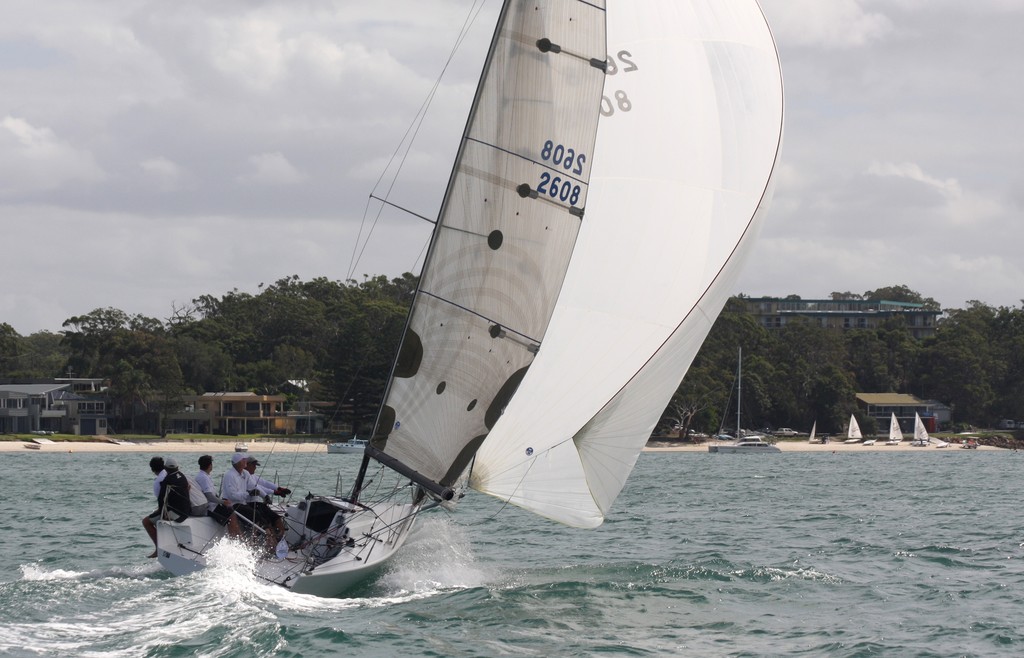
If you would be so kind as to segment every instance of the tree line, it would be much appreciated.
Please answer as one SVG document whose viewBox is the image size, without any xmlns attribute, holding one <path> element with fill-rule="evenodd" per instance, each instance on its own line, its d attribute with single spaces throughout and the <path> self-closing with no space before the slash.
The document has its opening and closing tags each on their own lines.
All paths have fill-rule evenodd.
<svg viewBox="0 0 1024 658">
<path fill-rule="evenodd" d="M 0 323 L 0 378 L 21 380 L 73 376 L 105 379 L 115 431 L 150 429 L 166 414 L 181 409 L 181 396 L 216 391 L 251 391 L 262 394 L 287 394 L 293 406 L 301 397 L 326 403 L 320 410 L 357 433 L 368 431 L 374 420 L 417 281 L 413 274 L 392 278 L 377 276 L 360 282 L 286 277 L 251 294 L 234 290 L 221 296 L 206 295 L 171 311 L 163 321 L 106 307 L 67 319 L 58 333 L 44 331 L 21 337 L 9 324 Z M 944 312 L 932 337 L 917 341 L 898 315 L 872 329 L 826 330 L 799 320 L 769 331 L 745 311 L 742 296 L 727 303 L 666 411 L 661 425 L 713 433 L 735 416 L 734 388 L 737 351 L 743 349 L 742 416 L 747 427 L 794 427 L 805 430 L 816 420 L 819 432 L 839 432 L 856 408 L 855 392 L 898 392 L 949 404 L 956 425 L 992 427 L 1002 418 L 1024 419 L 1024 308 L 991 307 L 978 301 Z M 916 302 L 938 311 L 938 304 L 901 285 L 863 293 L 832 293 L 832 297 Z M 860 418 L 863 431 L 875 432 L 873 419 Z"/>
</svg>

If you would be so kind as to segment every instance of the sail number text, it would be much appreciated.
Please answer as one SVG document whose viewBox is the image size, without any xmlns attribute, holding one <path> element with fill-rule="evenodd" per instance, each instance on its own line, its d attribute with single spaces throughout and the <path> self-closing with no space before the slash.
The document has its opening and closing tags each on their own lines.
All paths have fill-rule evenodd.
<svg viewBox="0 0 1024 658">
<path fill-rule="evenodd" d="M 556 170 L 560 168 L 574 175 L 582 175 L 587 156 L 583 153 L 577 153 L 575 149 L 556 143 L 552 140 L 546 140 L 541 150 L 541 160 L 551 164 Z M 546 194 L 552 198 L 574 205 L 578 203 L 581 192 L 581 186 L 568 179 L 564 179 L 560 176 L 546 171 L 541 173 L 540 182 L 537 188 L 537 194 Z"/>
<path fill-rule="evenodd" d="M 618 112 L 628 112 L 632 110 L 632 102 L 625 90 L 620 89 L 612 92 L 611 97 L 603 95 L 601 105 L 601 115 L 607 117 L 611 116 Z M 611 76 L 621 73 L 625 74 L 639 70 L 639 66 L 635 62 L 633 54 L 626 50 L 621 50 L 613 55 L 609 55 L 606 61 L 607 63 L 606 75 Z"/>
</svg>

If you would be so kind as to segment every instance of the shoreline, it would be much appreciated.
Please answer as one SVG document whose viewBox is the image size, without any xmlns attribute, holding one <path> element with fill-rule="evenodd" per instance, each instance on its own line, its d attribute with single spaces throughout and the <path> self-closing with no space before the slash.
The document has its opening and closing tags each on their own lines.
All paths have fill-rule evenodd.
<svg viewBox="0 0 1024 658">
<path fill-rule="evenodd" d="M 157 439 L 152 441 L 134 441 L 130 443 L 114 443 L 107 441 L 58 441 L 42 444 L 37 448 L 27 447 L 30 442 L 22 440 L 0 440 L 0 452 L 46 453 L 95 452 L 127 453 L 131 452 L 174 453 L 188 452 L 213 453 L 234 452 L 235 441 L 216 441 L 162 440 Z M 939 449 L 934 446 L 914 447 L 907 440 L 896 446 L 888 446 L 883 443 L 870 446 L 837 442 L 826 444 L 811 444 L 804 441 L 780 441 L 775 444 L 783 452 L 821 452 L 825 453 L 931 451 L 940 450 L 944 452 L 961 451 L 960 446 L 952 441 L 946 449 Z M 271 452 L 276 454 L 326 452 L 327 441 L 270 440 L 236 441 L 247 444 L 249 453 L 265 454 Z M 709 445 L 728 445 L 730 442 L 709 442 L 698 444 L 679 444 L 672 442 L 653 440 L 646 445 L 642 452 L 706 452 Z M 976 450 L 984 451 L 1007 450 L 1003 448 L 981 445 Z"/>
<path fill-rule="evenodd" d="M 232 453 L 236 443 L 245 443 L 248 447 L 247 453 L 265 454 L 272 451 L 277 454 L 295 452 L 326 452 L 328 441 L 254 440 L 237 441 L 169 440 L 164 439 L 142 440 L 120 443 L 102 440 L 90 441 L 67 441 L 55 440 L 51 443 L 38 444 L 38 448 L 27 447 L 32 441 L 19 440 L 0 441 L 0 452 L 50 453 L 89 452 L 133 453 L 137 452 L 170 453 L 195 452 L 204 453 Z"/>
<path fill-rule="evenodd" d="M 911 441 L 905 440 L 898 445 L 894 446 L 885 445 L 884 441 L 868 446 L 861 444 L 847 444 L 840 442 L 831 442 L 827 444 L 812 444 L 805 441 L 779 441 L 773 444 L 783 452 L 863 453 L 868 452 L 929 452 L 936 451 L 943 452 L 956 451 L 971 452 L 975 450 L 961 450 L 960 445 L 950 440 L 948 447 L 940 449 L 933 445 L 918 447 L 912 446 Z M 721 445 L 732 445 L 727 441 L 713 441 L 692 445 L 679 445 L 661 441 L 650 441 L 644 449 L 644 452 L 707 452 L 708 446 Z M 992 451 L 1007 450 L 1003 448 L 979 445 L 976 450 Z"/>
</svg>

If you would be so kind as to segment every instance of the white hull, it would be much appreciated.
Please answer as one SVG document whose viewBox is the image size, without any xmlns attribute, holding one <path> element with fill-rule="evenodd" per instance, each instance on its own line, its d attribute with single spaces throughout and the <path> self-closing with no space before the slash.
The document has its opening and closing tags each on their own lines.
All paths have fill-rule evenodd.
<svg viewBox="0 0 1024 658">
<path fill-rule="evenodd" d="M 348 441 L 350 442 L 328 444 L 327 451 L 330 454 L 361 454 L 365 451 L 366 443 L 365 441 Z"/>
<path fill-rule="evenodd" d="M 373 507 L 355 507 L 343 500 L 329 497 L 315 497 L 287 506 L 284 516 L 290 550 L 283 560 L 273 556 L 259 560 L 253 568 L 257 576 L 297 592 L 329 597 L 338 595 L 375 574 L 402 545 L 413 525 L 420 505 L 409 503 L 383 503 Z M 183 575 L 203 569 L 207 563 L 207 551 L 226 536 L 226 529 L 208 517 L 191 517 L 180 523 L 160 520 L 157 524 L 158 560 L 163 567 L 175 575 Z"/>
<path fill-rule="evenodd" d="M 776 446 L 759 440 L 751 440 L 747 439 L 736 443 L 726 444 L 713 444 L 708 446 L 709 453 L 758 454 L 769 453 L 778 453 L 782 451 Z"/>
</svg>

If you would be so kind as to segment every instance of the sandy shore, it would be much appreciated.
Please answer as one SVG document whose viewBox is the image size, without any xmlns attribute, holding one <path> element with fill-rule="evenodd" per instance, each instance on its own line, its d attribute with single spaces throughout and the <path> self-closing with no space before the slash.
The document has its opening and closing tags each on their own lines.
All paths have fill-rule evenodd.
<svg viewBox="0 0 1024 658">
<path fill-rule="evenodd" d="M 0 441 L 0 452 L 141 452 L 159 454 L 179 452 L 200 453 L 214 453 L 233 452 L 235 441 L 211 442 L 176 440 L 135 441 L 130 444 L 120 444 L 103 441 L 58 441 L 41 445 L 38 449 L 28 448 L 25 440 Z M 807 452 L 840 453 L 878 451 L 886 452 L 907 451 L 921 452 L 939 450 L 933 446 L 913 448 L 908 440 L 897 446 L 886 446 L 883 441 L 872 446 L 839 443 L 811 444 L 805 441 L 781 441 L 776 444 L 783 452 Z M 276 454 L 303 452 L 326 452 L 326 442 L 299 442 L 264 440 L 253 441 L 246 441 L 250 453 L 264 455 L 272 452 Z M 689 445 L 653 441 L 645 447 L 645 452 L 706 452 L 709 444 Z M 968 450 L 960 450 L 957 443 L 951 442 L 950 446 L 941 451 L 973 452 Z M 978 450 L 1001 450 L 995 447 L 979 446 Z"/>
<path fill-rule="evenodd" d="M 28 448 L 26 441 L 0 441 L 0 452 L 126 452 L 143 452 L 158 455 L 165 453 L 185 452 L 192 453 L 222 453 L 234 451 L 235 441 L 168 441 L 164 440 L 142 441 L 136 440 L 129 443 L 115 443 L 104 441 L 57 441 L 40 445 L 38 449 Z M 299 452 L 326 452 L 326 442 L 296 442 L 265 440 L 244 442 L 248 445 L 248 452 L 262 455 L 272 452 L 276 454 Z"/>
<path fill-rule="evenodd" d="M 899 445 L 893 446 L 885 445 L 885 440 L 881 440 L 873 445 L 865 446 L 861 444 L 845 444 L 841 442 L 831 442 L 827 444 L 812 444 L 805 441 L 780 441 L 775 444 L 782 452 L 807 452 L 840 453 L 877 451 L 882 452 L 911 451 L 917 452 L 934 451 L 947 452 L 953 450 L 966 453 L 974 451 L 968 450 L 959 450 L 959 444 L 951 441 L 947 448 L 939 449 L 932 445 L 924 447 L 912 447 L 910 441 L 904 440 Z M 716 441 L 697 445 L 690 445 L 680 446 L 675 444 L 653 441 L 645 447 L 645 452 L 674 451 L 684 451 L 707 452 L 707 445 L 716 445 Z M 979 446 L 976 450 L 1001 450 L 1000 448 L 985 446 Z M 728 445 L 728 441 L 721 444 Z"/>
</svg>

